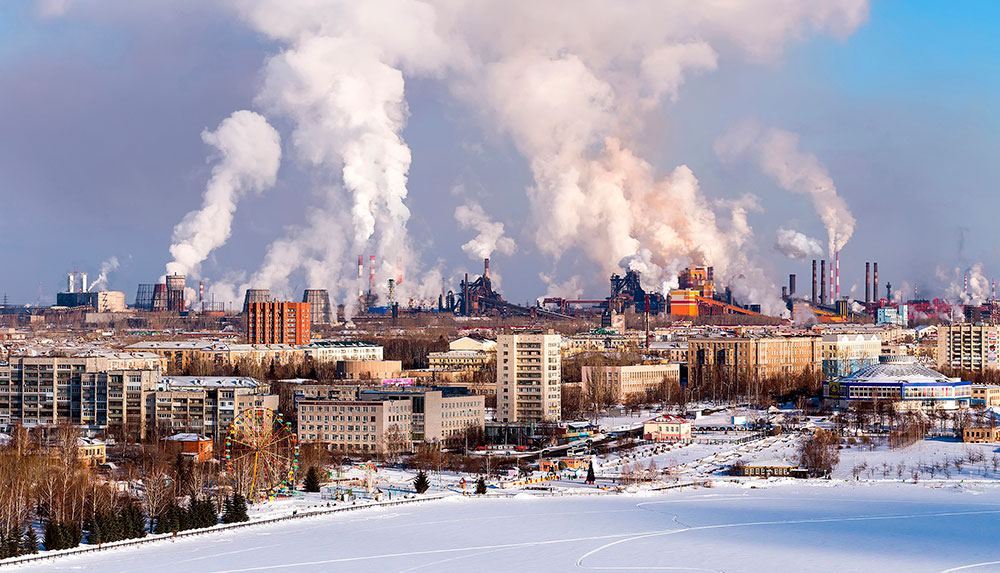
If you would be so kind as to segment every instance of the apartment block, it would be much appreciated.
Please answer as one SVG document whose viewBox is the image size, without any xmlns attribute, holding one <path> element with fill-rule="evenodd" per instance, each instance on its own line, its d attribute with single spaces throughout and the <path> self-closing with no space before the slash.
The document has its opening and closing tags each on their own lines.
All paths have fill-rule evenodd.
<svg viewBox="0 0 1000 573">
<path fill-rule="evenodd" d="M 979 371 L 1000 368 L 998 361 L 998 347 L 1000 347 L 1000 326 L 993 326 L 978 324 L 960 323 L 939 326 L 937 335 L 938 345 L 938 364 L 940 368 L 949 367 L 956 369 Z"/>
<path fill-rule="evenodd" d="M 12 359 L 9 364 L 0 364 L 0 424 L 49 425 L 63 423 L 78 425 L 88 429 L 102 431 L 112 427 L 120 427 L 133 434 L 141 436 L 143 414 L 142 393 L 154 389 L 160 377 L 160 369 L 111 369 L 107 357 L 24 357 Z"/>
<path fill-rule="evenodd" d="M 549 330 L 549 334 L 507 334 L 497 337 L 497 408 L 496 419 L 501 422 L 550 422 L 559 420 L 561 411 L 561 336 Z"/>
<path fill-rule="evenodd" d="M 311 307 L 309 303 L 299 302 L 257 302 L 248 304 L 247 323 L 247 336 L 249 344 L 286 344 L 303 345 L 309 343 L 311 336 Z"/>
<path fill-rule="evenodd" d="M 164 437 L 180 432 L 193 432 L 216 438 L 225 434 L 237 415 L 244 410 L 257 407 L 279 410 L 279 395 L 268 393 L 268 387 L 250 377 L 196 377 L 176 376 L 163 378 L 155 390 L 145 395 L 147 432 L 155 432 L 157 436 Z"/>
<path fill-rule="evenodd" d="M 389 389 L 383 388 L 360 391 L 360 398 L 364 400 L 395 400 L 404 399 L 412 401 L 412 439 L 414 443 L 442 443 L 453 442 L 460 439 L 471 426 L 482 430 L 485 425 L 485 397 L 481 395 L 472 395 L 462 389 L 453 388 L 435 389 L 416 387 L 400 387 Z"/>
</svg>

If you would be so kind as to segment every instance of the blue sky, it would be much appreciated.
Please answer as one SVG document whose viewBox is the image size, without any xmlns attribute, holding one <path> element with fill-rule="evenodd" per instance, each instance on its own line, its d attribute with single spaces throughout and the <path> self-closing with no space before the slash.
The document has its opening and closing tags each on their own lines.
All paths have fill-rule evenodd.
<svg viewBox="0 0 1000 573">
<path fill-rule="evenodd" d="M 878 259 L 884 282 L 918 284 L 922 292 L 938 294 L 945 285 L 935 271 L 983 262 L 988 276 L 1000 275 L 1000 254 L 995 216 L 1000 200 L 991 188 L 1000 177 L 996 159 L 1000 3 L 873 2 L 868 22 L 844 40 L 812 35 L 791 44 L 777 62 L 758 64 L 722 58 L 717 71 L 690 77 L 676 102 L 667 102 L 640 140 L 644 155 L 662 175 L 681 163 L 692 167 L 709 198 L 734 197 L 746 191 L 758 195 L 764 211 L 751 216 L 760 263 L 780 285 L 791 271 L 806 285 L 807 263 L 788 261 L 772 249 L 776 228 L 790 224 L 817 237 L 823 231 L 806 198 L 787 194 L 750 166 L 723 166 L 711 151 L 714 140 L 736 121 L 749 116 L 800 134 L 802 150 L 815 153 L 827 167 L 858 222 L 854 237 L 842 254 L 844 289 L 863 280 L 861 269 L 865 260 Z M 109 283 L 132 299 L 138 282 L 149 282 L 162 274 L 173 225 L 198 204 L 211 168 L 200 134 L 237 109 L 252 107 L 264 60 L 276 48 L 224 10 L 196 2 L 179 2 L 177 8 L 72 11 L 62 18 L 39 18 L 31 2 L 0 3 L 0 269 L 0 292 L 16 302 L 52 301 L 73 267 L 95 274 L 101 261 L 116 255 L 123 263 Z M 403 135 L 413 155 L 409 185 L 410 231 L 425 267 L 440 263 L 457 287 L 458 271 L 479 269 L 459 248 L 470 236 L 452 218 L 457 199 L 450 190 L 459 184 L 505 224 L 520 246 L 516 255 L 494 257 L 508 300 L 524 301 L 545 293 L 538 272 L 568 273 L 586 262 L 573 250 L 557 262 L 543 256 L 531 244 L 532 231 L 525 223 L 529 206 L 522 190 L 532 183 L 529 165 L 508 139 L 491 133 L 437 81 L 420 80 L 407 82 L 409 121 Z M 274 190 L 246 201 L 236 215 L 232 239 L 205 263 L 205 275 L 214 276 L 257 267 L 269 242 L 300 221 L 311 200 L 313 173 L 287 153 Z M 585 286 L 588 295 L 603 297 L 608 279 L 594 274 Z M 272 119 L 284 136 L 290 127 Z"/>
</svg>

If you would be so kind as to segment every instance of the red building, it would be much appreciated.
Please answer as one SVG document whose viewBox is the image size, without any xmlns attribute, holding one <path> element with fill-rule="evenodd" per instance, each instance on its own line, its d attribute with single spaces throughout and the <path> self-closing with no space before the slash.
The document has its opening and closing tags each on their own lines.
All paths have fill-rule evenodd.
<svg viewBox="0 0 1000 573">
<path fill-rule="evenodd" d="M 247 320 L 247 333 L 249 344 L 292 344 L 301 345 L 309 343 L 311 336 L 310 326 L 311 322 L 310 303 L 288 302 L 258 302 L 249 304 Z"/>
</svg>

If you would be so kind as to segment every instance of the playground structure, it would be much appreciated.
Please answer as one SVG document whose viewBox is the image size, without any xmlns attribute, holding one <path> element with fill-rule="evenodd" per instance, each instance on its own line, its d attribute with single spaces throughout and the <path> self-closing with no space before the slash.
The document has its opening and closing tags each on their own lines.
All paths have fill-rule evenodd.
<svg viewBox="0 0 1000 573">
<path fill-rule="evenodd" d="M 225 470 L 232 482 L 235 491 L 243 495 L 251 502 L 264 500 L 280 492 L 292 489 L 298 465 L 299 450 L 296 435 L 292 430 L 290 422 L 284 421 L 280 413 L 268 408 L 255 407 L 243 411 L 235 418 L 225 438 Z"/>
</svg>

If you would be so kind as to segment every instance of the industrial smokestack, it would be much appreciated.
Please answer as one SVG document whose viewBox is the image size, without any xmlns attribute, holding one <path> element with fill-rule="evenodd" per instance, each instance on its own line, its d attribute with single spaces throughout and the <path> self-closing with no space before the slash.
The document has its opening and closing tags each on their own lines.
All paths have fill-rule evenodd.
<svg viewBox="0 0 1000 573">
<path fill-rule="evenodd" d="M 88 290 L 88 278 L 86 273 L 80 273 L 81 277 L 81 292 L 87 292 Z"/>
<path fill-rule="evenodd" d="M 826 261 L 821 259 L 820 264 L 820 288 L 819 305 L 826 305 Z"/>
<path fill-rule="evenodd" d="M 788 287 L 782 285 L 781 290 L 782 294 L 781 295 L 782 299 L 784 300 L 788 298 Z"/>
<path fill-rule="evenodd" d="M 830 264 L 829 285 L 828 295 L 829 297 L 829 304 L 835 304 L 834 293 L 834 264 L 831 260 Z"/>
<path fill-rule="evenodd" d="M 375 286 L 375 255 L 370 255 L 369 283 L 369 294 L 373 294 Z"/>
<path fill-rule="evenodd" d="M 878 285 L 878 263 L 873 261 L 873 295 L 874 297 L 873 302 L 879 302 Z"/>
<path fill-rule="evenodd" d="M 471 315 L 469 304 L 469 277 L 468 273 L 465 273 L 465 279 L 463 285 L 463 315 L 467 316 Z"/>
<path fill-rule="evenodd" d="M 811 302 L 814 307 L 817 302 L 817 262 L 814 258 L 812 261 L 812 279 Z"/>
<path fill-rule="evenodd" d="M 484 278 L 488 280 L 490 277 L 490 260 L 488 257 L 484 259 Z"/>
<path fill-rule="evenodd" d="M 836 284 L 835 299 L 840 301 L 840 287 L 839 264 L 839 250 L 835 252 L 836 264 Z"/>
<path fill-rule="evenodd" d="M 72 293 L 74 292 L 75 282 L 75 278 L 73 273 L 67 273 L 67 292 Z"/>
<path fill-rule="evenodd" d="M 963 292 L 968 295 L 968 274 L 967 272 L 964 276 L 964 283 Z"/>
<path fill-rule="evenodd" d="M 794 296 L 796 293 L 796 274 L 790 274 L 789 277 L 789 287 L 788 285 L 789 296 Z"/>
<path fill-rule="evenodd" d="M 870 262 L 866 262 L 866 266 L 865 279 L 866 279 L 865 286 L 865 303 L 867 304 L 871 302 L 871 285 Z"/>
<path fill-rule="evenodd" d="M 204 300 L 204 281 L 199 281 L 198 300 L 199 303 L 202 303 Z"/>
</svg>

